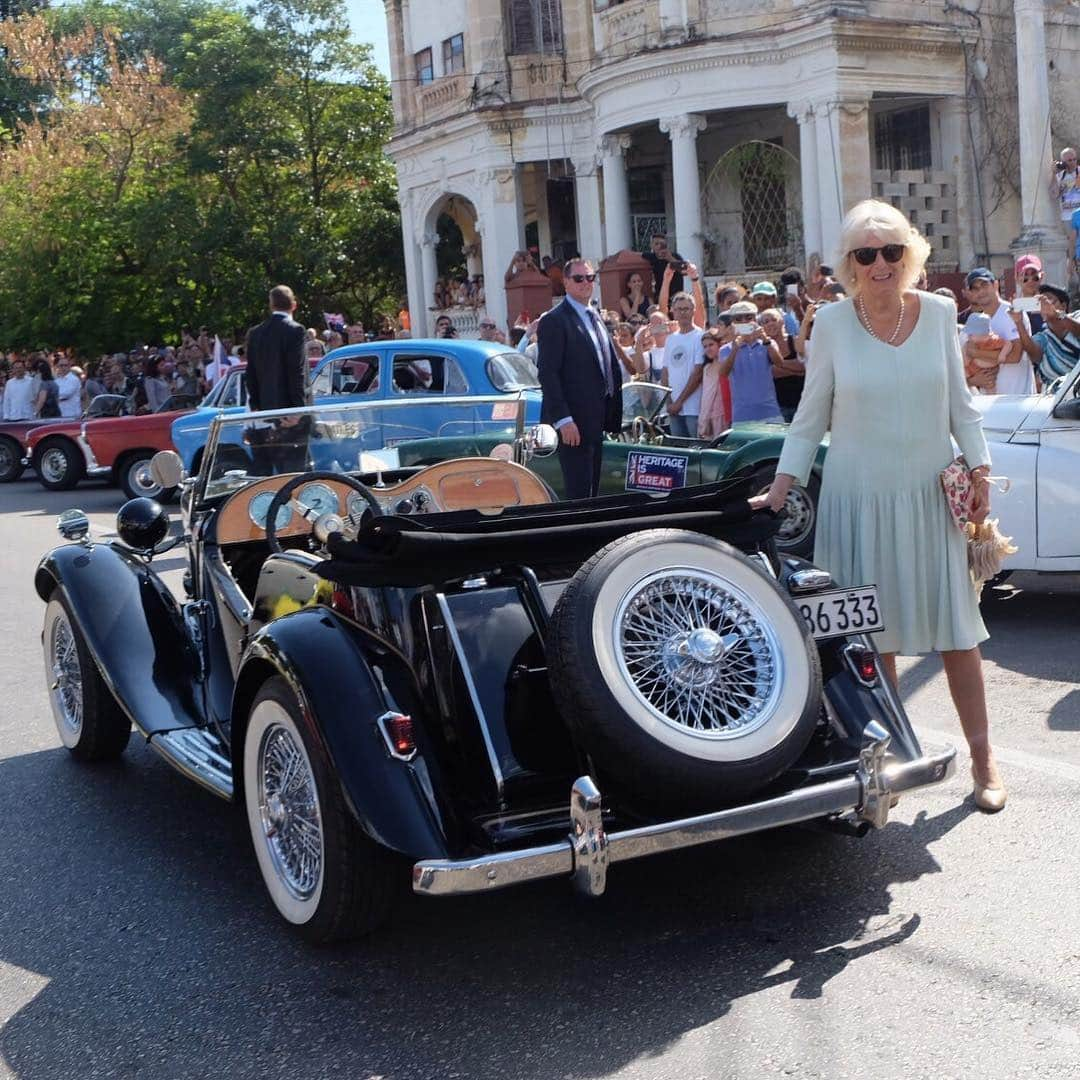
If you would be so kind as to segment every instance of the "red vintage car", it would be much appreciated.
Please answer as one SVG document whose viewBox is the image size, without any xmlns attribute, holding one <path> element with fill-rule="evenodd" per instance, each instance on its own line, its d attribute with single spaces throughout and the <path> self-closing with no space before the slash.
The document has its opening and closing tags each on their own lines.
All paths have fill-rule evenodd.
<svg viewBox="0 0 1080 1080">
<path fill-rule="evenodd" d="M 103 478 L 122 488 L 128 498 L 140 497 L 162 498 L 169 495 L 151 477 L 148 466 L 151 457 L 159 450 L 174 449 L 170 435 L 171 424 L 179 416 L 195 408 L 199 399 L 188 395 L 173 395 L 155 413 L 99 419 L 74 419 L 35 426 L 27 433 L 23 463 L 32 465 L 42 485 L 51 490 L 71 489 L 87 477 Z"/>
<path fill-rule="evenodd" d="M 0 422 L 0 484 L 19 480 L 27 464 L 23 448 L 32 430 L 45 425 L 54 425 L 58 423 L 55 418 L 42 419 L 12 420 Z M 82 419 L 119 416 L 124 414 L 128 399 L 121 395 L 101 394 L 92 399 Z"/>
</svg>

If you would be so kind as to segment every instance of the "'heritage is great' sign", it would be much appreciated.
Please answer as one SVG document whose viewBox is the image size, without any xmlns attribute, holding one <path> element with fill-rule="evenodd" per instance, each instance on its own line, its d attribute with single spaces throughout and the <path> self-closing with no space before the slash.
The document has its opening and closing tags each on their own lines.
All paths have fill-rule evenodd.
<svg viewBox="0 0 1080 1080">
<path fill-rule="evenodd" d="M 640 491 L 654 493 L 665 493 L 685 486 L 689 457 L 683 454 L 663 453 L 654 451 L 632 450 L 628 455 L 626 468 L 625 489 L 629 491 Z"/>
</svg>

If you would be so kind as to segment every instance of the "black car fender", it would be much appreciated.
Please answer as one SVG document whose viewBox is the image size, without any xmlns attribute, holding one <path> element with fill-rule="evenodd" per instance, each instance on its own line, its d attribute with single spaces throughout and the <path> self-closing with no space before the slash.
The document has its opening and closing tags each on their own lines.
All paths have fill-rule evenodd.
<svg viewBox="0 0 1080 1080">
<path fill-rule="evenodd" d="M 233 772 L 238 787 L 242 780 L 243 741 L 252 701 L 267 678 L 280 674 L 294 690 L 305 722 L 327 753 L 341 784 L 347 802 L 364 832 L 384 847 L 410 856 L 449 855 L 446 835 L 421 756 L 410 763 L 391 756 L 378 726 L 378 719 L 390 707 L 351 624 L 324 607 L 295 611 L 264 626 L 250 641 L 238 672 L 232 710 L 232 742 Z"/>
<path fill-rule="evenodd" d="M 72 617 L 79 628 L 107 686 L 131 721 L 145 736 L 204 723 L 196 695 L 197 675 L 195 660 L 179 606 L 165 585 L 139 557 L 117 545 L 75 545 L 56 547 L 42 558 L 35 573 L 35 590 L 46 603 L 59 585 Z"/>
</svg>

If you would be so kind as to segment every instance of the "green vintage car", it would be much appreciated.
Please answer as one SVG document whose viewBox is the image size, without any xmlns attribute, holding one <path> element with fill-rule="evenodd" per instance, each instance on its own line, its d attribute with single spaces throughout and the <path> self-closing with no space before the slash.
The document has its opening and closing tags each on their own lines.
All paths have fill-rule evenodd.
<svg viewBox="0 0 1080 1080">
<path fill-rule="evenodd" d="M 605 440 L 600 495 L 609 495 L 629 490 L 656 492 L 658 496 L 680 487 L 708 484 L 728 476 L 743 475 L 753 476 L 756 491 L 765 491 L 772 481 L 787 429 L 785 424 L 748 423 L 729 429 L 711 441 L 676 437 L 668 432 L 665 408 L 670 392 L 666 386 L 631 381 L 623 385 L 623 427 L 618 437 Z M 806 557 L 812 556 L 821 470 L 828 439 L 821 446 L 807 487 L 793 486 L 787 500 L 785 521 L 776 539 L 779 550 Z M 454 457 L 507 454 L 510 450 L 507 435 L 495 432 L 486 435 L 448 436 L 397 442 L 400 465 L 428 464 Z M 558 496 L 563 497 L 563 483 L 557 455 L 529 459 L 528 467 L 542 477 Z"/>
</svg>

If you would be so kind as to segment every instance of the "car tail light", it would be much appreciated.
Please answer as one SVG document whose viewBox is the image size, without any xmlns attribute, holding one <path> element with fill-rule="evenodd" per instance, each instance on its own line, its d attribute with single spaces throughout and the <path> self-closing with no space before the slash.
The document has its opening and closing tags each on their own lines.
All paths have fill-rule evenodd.
<svg viewBox="0 0 1080 1080">
<path fill-rule="evenodd" d="M 854 675 L 863 685 L 872 686 L 877 684 L 879 674 L 876 654 L 872 649 L 859 645 L 848 645 L 843 652 Z"/>
<path fill-rule="evenodd" d="M 380 727 L 391 755 L 401 760 L 408 761 L 414 757 L 417 751 L 412 718 L 407 715 L 393 712 L 389 712 L 380 717 Z"/>
</svg>

